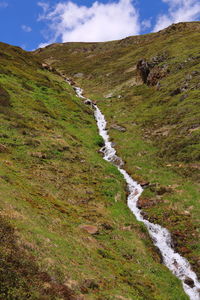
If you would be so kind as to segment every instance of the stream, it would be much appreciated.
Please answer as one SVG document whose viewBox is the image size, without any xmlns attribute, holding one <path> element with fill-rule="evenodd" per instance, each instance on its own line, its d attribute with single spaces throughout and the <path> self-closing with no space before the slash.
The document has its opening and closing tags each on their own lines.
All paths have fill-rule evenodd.
<svg viewBox="0 0 200 300">
<path fill-rule="evenodd" d="M 200 300 L 200 282 L 199 282 L 196 274 L 192 270 L 189 262 L 173 249 L 172 245 L 173 245 L 171 236 L 169 231 L 157 224 L 152 223 L 147 220 L 143 218 L 141 210 L 137 206 L 137 202 L 139 198 L 143 191 L 142 187 L 122 168 L 124 164 L 121 158 L 117 156 L 116 151 L 113 146 L 106 128 L 107 124 L 104 116 L 101 112 L 97 105 L 93 103 L 90 99 L 85 98 L 83 95 L 83 91 L 81 88 L 73 86 L 74 89 L 78 97 L 83 99 L 85 103 L 91 105 L 94 110 L 94 115 L 96 120 L 100 135 L 104 141 L 104 145 L 100 150 L 103 154 L 105 160 L 115 165 L 123 176 L 126 182 L 128 187 L 129 193 L 127 200 L 127 204 L 129 208 L 135 216 L 137 220 L 144 223 L 147 228 L 155 246 L 159 249 L 162 256 L 163 262 L 174 275 L 181 280 L 185 292 L 191 300 Z M 65 80 L 70 84 L 71 84 L 71 80 Z"/>
</svg>

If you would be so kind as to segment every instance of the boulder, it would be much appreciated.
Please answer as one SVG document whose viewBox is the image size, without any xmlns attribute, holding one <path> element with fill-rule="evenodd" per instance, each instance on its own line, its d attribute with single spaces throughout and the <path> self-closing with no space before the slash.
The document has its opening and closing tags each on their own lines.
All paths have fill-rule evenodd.
<svg viewBox="0 0 200 300">
<path fill-rule="evenodd" d="M 109 128 L 117 130 L 121 132 L 126 132 L 126 128 L 122 126 L 116 124 L 112 124 L 114 125 L 110 125 L 112 126 Z"/>
<path fill-rule="evenodd" d="M 92 105 L 93 104 L 91 100 L 90 99 L 86 99 L 84 102 L 84 104 L 88 105 Z"/>
<path fill-rule="evenodd" d="M 192 289 L 195 285 L 193 279 L 189 277 L 186 277 L 184 281 L 184 283 L 191 287 Z"/>
<path fill-rule="evenodd" d="M 98 227 L 93 225 L 82 225 L 79 227 L 88 233 L 94 235 L 92 234 L 97 234 L 98 232 Z"/>
</svg>

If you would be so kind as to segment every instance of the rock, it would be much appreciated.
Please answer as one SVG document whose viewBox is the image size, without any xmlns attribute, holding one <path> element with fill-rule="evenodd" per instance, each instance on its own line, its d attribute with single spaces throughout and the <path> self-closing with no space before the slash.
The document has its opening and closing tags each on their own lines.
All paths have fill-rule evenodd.
<svg viewBox="0 0 200 300">
<path fill-rule="evenodd" d="M 128 73 L 133 72 L 136 70 L 136 66 L 133 66 L 129 68 L 124 71 L 124 73 Z"/>
<path fill-rule="evenodd" d="M 4 133 L 2 133 L 1 135 L 0 133 L 0 138 L 6 138 L 6 139 L 10 137 L 6 134 Z"/>
<path fill-rule="evenodd" d="M 192 75 L 191 74 L 187 74 L 185 78 L 187 80 L 191 80 L 192 79 Z"/>
<path fill-rule="evenodd" d="M 131 300 L 131 298 L 126 298 L 122 296 L 118 295 L 120 296 L 117 295 L 116 297 L 115 295 L 116 299 L 123 300 Z"/>
<path fill-rule="evenodd" d="M 70 289 L 74 289 L 78 287 L 78 281 L 73 280 L 69 279 L 65 281 L 64 284 L 66 286 Z"/>
<path fill-rule="evenodd" d="M 192 289 L 195 285 L 193 279 L 189 277 L 186 277 L 184 281 L 184 283 L 191 287 Z"/>
<path fill-rule="evenodd" d="M 159 88 L 159 84 L 158 87 L 157 85 L 160 79 L 164 78 L 169 72 L 168 68 L 166 67 L 157 67 L 157 66 L 153 68 L 149 73 L 146 81 L 147 85 L 151 86 L 157 86 L 158 89 Z"/>
<path fill-rule="evenodd" d="M 5 145 L 1 144 L 0 145 L 0 153 L 8 153 L 9 152 L 7 147 Z"/>
<path fill-rule="evenodd" d="M 189 211 L 185 210 L 182 214 L 185 216 L 190 216 L 191 215 Z"/>
<path fill-rule="evenodd" d="M 157 195 L 158 194 L 159 195 L 163 195 L 163 194 L 172 192 L 172 189 L 169 187 L 162 186 L 160 187 L 156 190 Z"/>
<path fill-rule="evenodd" d="M 92 290 L 97 289 L 99 288 L 98 282 L 97 284 L 94 279 L 86 279 L 83 283 L 84 287 L 90 289 L 94 289 Z"/>
<path fill-rule="evenodd" d="M 187 97 L 188 99 L 188 94 L 183 94 L 185 95 L 180 95 L 182 96 L 178 99 L 181 101 L 184 101 Z"/>
<path fill-rule="evenodd" d="M 75 76 L 73 77 L 80 78 L 81 78 L 85 75 L 82 73 L 77 73 L 73 75 Z"/>
<path fill-rule="evenodd" d="M 90 99 L 86 99 L 84 102 L 84 104 L 88 105 L 92 105 L 93 104 L 91 100 Z"/>
<path fill-rule="evenodd" d="M 156 90 L 160 90 L 161 86 L 160 82 L 158 81 L 156 85 Z"/>
<path fill-rule="evenodd" d="M 42 68 L 44 69 L 48 69 L 49 67 L 49 65 L 45 63 L 42 63 Z"/>
<path fill-rule="evenodd" d="M 85 296 L 82 294 L 80 294 L 77 296 L 76 297 L 74 300 L 86 300 Z"/>
<path fill-rule="evenodd" d="M 137 206 L 139 209 L 151 207 L 157 204 L 158 201 L 155 199 L 151 199 L 140 197 L 137 203 Z"/>
<path fill-rule="evenodd" d="M 45 154 L 41 152 L 35 152 L 30 155 L 33 157 L 34 157 L 42 159 L 46 159 L 47 158 L 46 154 Z"/>
<path fill-rule="evenodd" d="M 73 79 L 69 78 L 67 78 L 67 82 L 71 85 L 73 85 L 71 86 L 75 85 L 75 81 L 74 83 Z"/>
<path fill-rule="evenodd" d="M 182 88 L 176 88 L 176 89 L 170 92 L 170 96 L 174 96 L 180 94 L 182 92 L 181 89 Z"/>
<path fill-rule="evenodd" d="M 156 88 L 158 91 L 160 87 L 160 83 L 159 80 L 163 78 L 169 73 L 169 69 L 167 64 L 166 64 L 161 67 L 162 66 L 157 66 L 155 65 L 161 62 L 166 58 L 165 55 L 161 55 L 163 56 L 156 56 L 152 58 L 151 62 L 149 62 L 144 59 L 140 60 L 137 64 L 137 81 L 140 80 L 144 83 L 150 86 L 156 86 Z"/>
<path fill-rule="evenodd" d="M 42 68 L 51 72 L 54 72 L 56 70 L 54 68 L 46 63 L 42 63 Z"/>
<path fill-rule="evenodd" d="M 141 186 L 141 187 L 145 188 L 149 186 L 151 184 L 148 182 L 143 181 L 139 183 Z"/>
<path fill-rule="evenodd" d="M 123 226 L 121 229 L 121 230 L 126 231 L 132 231 L 133 229 L 131 225 L 127 226 Z"/>
<path fill-rule="evenodd" d="M 180 87 L 181 92 L 187 91 L 189 87 L 189 83 L 187 82 L 185 82 L 181 87 L 181 89 Z"/>
<path fill-rule="evenodd" d="M 93 225 L 82 225 L 79 227 L 88 233 L 94 235 L 92 234 L 97 234 L 98 232 L 98 227 Z"/>
<path fill-rule="evenodd" d="M 141 211 L 141 216 L 142 214 L 143 218 L 148 220 L 148 216 L 147 212 Z"/>
<path fill-rule="evenodd" d="M 170 187 L 164 186 L 160 186 L 157 184 L 153 184 L 149 186 L 151 191 L 156 193 L 158 195 L 163 195 L 163 194 L 172 192 L 174 190 Z"/>
<path fill-rule="evenodd" d="M 112 98 L 113 97 L 113 93 L 112 92 L 108 94 L 104 97 L 107 99 Z"/>
<path fill-rule="evenodd" d="M 106 223 L 103 223 L 102 226 L 105 230 L 113 230 L 113 228 L 110 224 Z"/>
<path fill-rule="evenodd" d="M 166 53 L 162 53 L 164 54 L 154 56 L 151 60 L 150 63 L 150 64 L 154 66 L 155 65 L 160 63 L 166 60 L 168 56 L 168 54 Z"/>
<path fill-rule="evenodd" d="M 191 74 L 192 76 L 196 76 L 200 74 L 200 72 L 198 71 L 192 71 Z"/>
<path fill-rule="evenodd" d="M 140 79 L 142 79 L 143 84 L 144 83 L 147 83 L 147 79 L 150 72 L 150 66 L 148 62 L 145 59 L 141 59 L 137 64 L 136 68 L 137 70 L 137 74 Z"/>
<path fill-rule="evenodd" d="M 198 127 L 194 127 L 190 129 L 189 130 L 190 133 L 196 131 L 200 130 L 200 126 L 196 126 Z"/>
<path fill-rule="evenodd" d="M 112 160 L 111 160 L 113 164 L 114 164 L 119 167 L 122 167 L 124 164 L 123 160 L 119 157 L 117 156 L 113 156 Z"/>
<path fill-rule="evenodd" d="M 126 128 L 122 126 L 115 124 L 114 124 L 109 127 L 112 129 L 113 129 L 117 130 L 121 132 L 126 132 Z"/>
</svg>

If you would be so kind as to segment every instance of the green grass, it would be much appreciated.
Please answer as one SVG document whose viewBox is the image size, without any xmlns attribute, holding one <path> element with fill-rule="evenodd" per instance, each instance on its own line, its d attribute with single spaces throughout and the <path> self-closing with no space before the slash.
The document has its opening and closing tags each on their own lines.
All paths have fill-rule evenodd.
<svg viewBox="0 0 200 300">
<path fill-rule="evenodd" d="M 96 100 L 99 106 L 106 117 L 111 138 L 115 142 L 118 153 L 126 163 L 125 168 L 136 180 L 141 181 L 145 180 L 157 185 L 155 189 L 146 189 L 142 197 L 157 201 L 152 207 L 144 208 L 150 219 L 168 228 L 172 233 L 176 249 L 190 261 L 195 271 L 199 274 L 199 259 L 200 255 L 199 248 L 199 190 L 200 186 L 199 167 L 200 140 L 199 79 L 199 45 L 200 39 L 199 28 L 200 22 L 192 22 L 190 23 L 181 23 L 154 34 L 127 38 L 121 41 L 102 43 L 68 43 L 56 46 L 50 46 L 34 53 L 38 57 L 74 79 L 77 83 L 85 89 L 85 93 L 92 99 Z M 149 87 L 137 81 L 136 64 L 142 57 L 151 62 L 154 57 L 163 57 L 158 66 L 167 65 L 170 73 L 160 81 L 160 89 Z M 124 134 L 110 128 L 112 124 L 118 124 L 124 126 L 127 130 Z M 177 95 L 171 96 L 173 90 L 186 86 L 186 90 Z M 159 189 L 164 187 L 171 191 L 159 196 Z M 75 77 L 78 72 L 84 73 L 82 78 Z M 106 96 L 112 93 L 111 98 Z"/>
<path fill-rule="evenodd" d="M 18 48 L 0 44 L 1 58 L 0 87 L 8 92 L 10 98 L 7 106 L 0 105 L 0 142 L 5 148 L 0 154 L 0 188 L 1 192 L 0 213 L 1 233 L 0 247 L 2 258 L 0 265 L 0 299 L 72 299 L 82 294 L 88 299 L 117 299 L 121 296 L 129 299 L 188 299 L 183 290 L 180 282 L 160 262 L 160 258 L 143 225 L 137 222 L 127 207 L 124 180 L 115 167 L 104 161 L 98 151 L 103 139 L 99 137 L 92 111 L 77 98 L 73 90 L 60 76 L 43 70 L 38 59 Z M 98 234 L 91 235 L 79 227 L 85 223 L 98 227 Z"/>
</svg>

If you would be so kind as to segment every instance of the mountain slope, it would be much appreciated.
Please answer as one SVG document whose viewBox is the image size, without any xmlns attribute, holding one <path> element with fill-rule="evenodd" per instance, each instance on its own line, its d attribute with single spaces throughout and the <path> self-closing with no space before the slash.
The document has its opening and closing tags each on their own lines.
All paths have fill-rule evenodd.
<svg viewBox="0 0 200 300">
<path fill-rule="evenodd" d="M 103 142 L 98 134 L 92 111 L 77 98 L 73 90 L 57 72 L 48 72 L 37 57 L 18 48 L 0 43 L 0 115 L 1 119 L 0 136 L 0 188 L 1 192 L 0 213 L 0 248 L 1 252 L 0 271 L 0 299 L 132 299 L 189 299 L 184 293 L 180 282 L 160 262 L 160 258 L 150 239 L 144 226 L 137 222 L 126 205 L 126 194 L 124 180 L 115 167 L 104 161 L 98 151 Z"/>
<path fill-rule="evenodd" d="M 199 201 L 200 183 L 199 171 L 200 145 L 200 108 L 199 103 L 200 55 L 199 51 L 200 37 L 200 22 L 177 24 L 157 33 L 142 36 L 130 37 L 120 41 L 101 43 L 74 43 L 54 44 L 36 51 L 35 55 L 48 64 L 70 77 L 85 89 L 86 95 L 97 101 L 109 123 L 110 134 L 114 141 L 119 154 L 126 162 L 126 170 L 135 178 L 142 182 L 151 182 L 150 187 L 146 189 L 139 204 L 143 209 L 146 217 L 168 228 L 173 234 L 175 248 L 189 259 L 195 271 L 200 275 L 199 215 L 200 211 Z M 141 62 L 148 70 L 148 78 L 145 79 L 140 67 Z"/>
<path fill-rule="evenodd" d="M 123 40 L 105 43 L 76 43 L 54 44 L 42 49 L 36 51 L 39 57 L 60 70 L 72 76 L 85 87 L 86 92 L 94 94 L 98 97 L 123 94 L 127 99 L 136 94 L 148 100 L 150 110 L 157 109 L 159 114 L 158 117 L 153 110 L 149 116 L 144 116 L 143 124 L 147 123 L 155 130 L 163 126 L 172 125 L 169 129 L 171 139 L 169 140 L 166 133 L 163 138 L 159 137 L 156 142 L 161 142 L 162 154 L 167 156 L 168 158 L 186 162 L 193 162 L 199 159 L 199 153 L 198 148 L 195 144 L 193 134 L 198 140 L 198 123 L 199 119 L 198 102 L 199 80 L 199 36 L 200 22 L 194 22 L 192 23 L 181 23 L 177 25 L 173 25 L 167 29 L 155 34 L 127 38 Z M 156 83 L 155 76 L 160 84 L 157 88 L 157 92 L 153 89 L 147 89 L 138 82 L 136 76 L 136 66 L 139 60 L 145 57 L 153 67 L 152 84 Z M 180 122 L 178 129 L 183 134 L 180 136 L 174 132 L 173 124 L 177 125 L 178 120 Z M 186 119 L 182 117 L 193 108 L 190 107 L 196 107 L 195 112 Z M 159 67 L 164 74 L 165 78 L 159 77 Z M 158 119 L 168 118 L 164 124 Z M 151 99 L 155 96 L 154 103 Z M 135 86 L 142 86 L 136 89 Z M 184 135 L 188 136 L 183 140 Z M 173 151 L 173 146 L 177 146 Z M 193 131 L 189 130 L 197 129 Z"/>
</svg>

